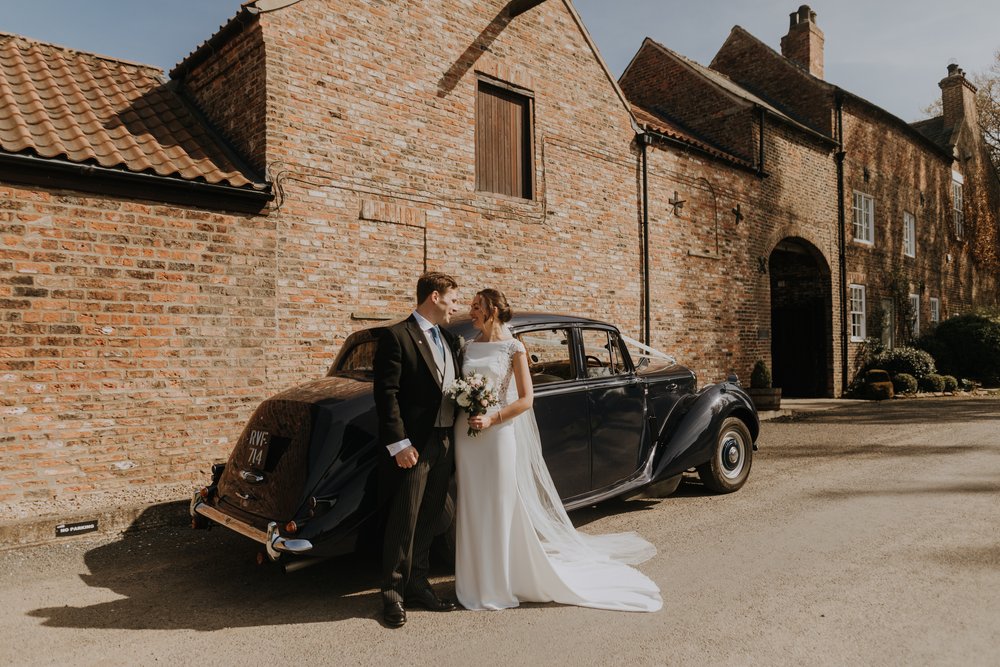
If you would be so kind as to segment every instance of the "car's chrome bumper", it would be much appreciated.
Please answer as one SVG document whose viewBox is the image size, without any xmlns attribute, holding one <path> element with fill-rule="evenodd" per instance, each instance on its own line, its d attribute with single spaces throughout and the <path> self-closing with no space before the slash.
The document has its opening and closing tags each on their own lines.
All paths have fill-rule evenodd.
<svg viewBox="0 0 1000 667">
<path fill-rule="evenodd" d="M 216 523 L 232 530 L 264 545 L 270 560 L 277 560 L 282 553 L 301 554 L 309 552 L 314 547 L 309 540 L 283 537 L 278 532 L 277 522 L 269 522 L 267 531 L 262 531 L 248 524 L 226 514 L 206 503 L 200 493 L 196 493 L 191 502 L 190 511 L 192 516 L 200 515 Z"/>
</svg>

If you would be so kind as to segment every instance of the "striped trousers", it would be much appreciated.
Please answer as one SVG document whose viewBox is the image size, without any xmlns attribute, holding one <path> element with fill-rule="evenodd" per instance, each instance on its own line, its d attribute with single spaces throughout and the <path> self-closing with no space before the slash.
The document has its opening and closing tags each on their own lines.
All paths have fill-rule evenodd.
<svg viewBox="0 0 1000 667">
<path fill-rule="evenodd" d="M 435 523 L 444 509 L 454 464 L 451 428 L 434 428 L 426 443 L 421 447 L 417 465 L 401 471 L 400 482 L 389 500 L 387 519 L 383 547 L 383 573 L 382 594 L 384 603 L 403 602 L 406 593 L 419 591 L 428 586 L 429 555 Z"/>
</svg>

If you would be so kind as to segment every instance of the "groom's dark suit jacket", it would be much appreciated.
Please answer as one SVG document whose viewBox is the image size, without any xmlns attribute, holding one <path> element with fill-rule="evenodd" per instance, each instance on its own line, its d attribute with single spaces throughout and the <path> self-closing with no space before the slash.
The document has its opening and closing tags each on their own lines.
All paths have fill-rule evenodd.
<svg viewBox="0 0 1000 667">
<path fill-rule="evenodd" d="M 430 344 L 414 318 L 410 317 L 385 329 L 380 337 L 375 359 L 374 396 L 379 417 L 379 442 L 384 453 L 388 456 L 387 446 L 407 438 L 419 452 L 433 429 L 442 402 L 442 389 Z M 456 337 L 442 329 L 443 338 L 451 350 L 456 367 L 460 363 Z M 460 374 L 456 368 L 456 378 Z"/>
</svg>

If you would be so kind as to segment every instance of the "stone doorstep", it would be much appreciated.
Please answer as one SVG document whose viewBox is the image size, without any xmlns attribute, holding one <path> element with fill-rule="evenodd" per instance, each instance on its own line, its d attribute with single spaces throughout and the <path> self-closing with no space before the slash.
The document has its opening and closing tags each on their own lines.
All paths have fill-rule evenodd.
<svg viewBox="0 0 1000 667">
<path fill-rule="evenodd" d="M 111 507 L 62 515 L 51 515 L 8 521 L 0 523 L 0 551 L 31 546 L 68 542 L 77 539 L 99 536 L 117 536 L 170 525 L 187 525 L 190 520 L 188 499 L 157 504 L 122 507 Z M 56 525 L 71 524 L 91 521 L 97 519 L 97 530 L 77 535 L 56 536 Z"/>
</svg>

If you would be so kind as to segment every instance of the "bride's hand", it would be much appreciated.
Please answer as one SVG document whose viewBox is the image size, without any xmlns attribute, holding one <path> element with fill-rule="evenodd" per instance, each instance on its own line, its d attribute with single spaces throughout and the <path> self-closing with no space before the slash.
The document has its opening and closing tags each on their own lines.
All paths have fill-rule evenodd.
<svg viewBox="0 0 1000 667">
<path fill-rule="evenodd" d="M 495 422 L 493 415 L 478 415 L 474 416 L 469 416 L 468 423 L 471 428 L 478 430 L 482 430 L 488 428 L 494 424 Z"/>
</svg>

